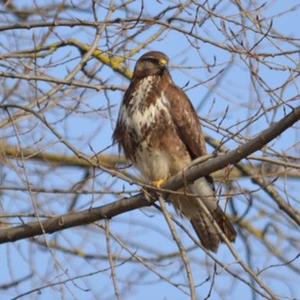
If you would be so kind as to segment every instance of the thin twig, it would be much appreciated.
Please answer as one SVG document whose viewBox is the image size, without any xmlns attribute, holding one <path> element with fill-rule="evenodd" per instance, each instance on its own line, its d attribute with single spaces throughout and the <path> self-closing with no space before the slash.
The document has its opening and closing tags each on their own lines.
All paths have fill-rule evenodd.
<svg viewBox="0 0 300 300">
<path fill-rule="evenodd" d="M 190 262 L 184 247 L 181 241 L 176 232 L 176 229 L 170 216 L 165 204 L 165 201 L 162 196 L 163 195 L 159 195 L 158 197 L 161 208 L 162 211 L 169 228 L 173 238 L 176 243 L 179 250 L 182 261 L 185 268 L 189 284 L 190 294 L 190 296 L 192 300 L 196 300 L 197 299 L 196 294 L 195 285 L 192 271 Z"/>
</svg>

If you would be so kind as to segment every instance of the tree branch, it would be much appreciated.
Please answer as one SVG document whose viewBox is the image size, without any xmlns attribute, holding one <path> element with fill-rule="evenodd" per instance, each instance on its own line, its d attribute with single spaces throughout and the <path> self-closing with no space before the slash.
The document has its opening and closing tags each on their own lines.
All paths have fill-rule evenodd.
<svg viewBox="0 0 300 300">
<path fill-rule="evenodd" d="M 0 229 L 0 243 L 12 242 L 18 240 L 42 234 L 42 232 L 51 233 L 72 227 L 87 224 L 104 219 L 111 218 L 117 215 L 139 208 L 151 205 L 153 203 L 145 199 L 141 193 L 130 198 L 121 200 L 99 207 L 75 213 L 72 213 L 52 218 L 42 222 L 31 222 L 23 225 L 10 228 Z M 203 163 L 199 164 L 193 162 L 190 167 L 174 176 L 163 186 L 163 190 L 176 190 L 183 186 L 185 182 L 192 182 L 198 178 L 209 174 L 225 167 L 231 164 L 236 164 L 242 159 L 259 150 L 269 142 L 290 127 L 300 119 L 300 106 L 290 113 L 248 142 L 243 144 L 234 150 L 211 159 Z M 281 203 L 279 207 L 300 226 L 300 213 L 286 203 Z"/>
<path fill-rule="evenodd" d="M 10 145 L 5 143 L 0 143 L 0 161 L 3 156 L 4 160 L 6 157 L 18 159 L 32 160 L 60 165 L 61 166 L 71 166 L 88 168 L 95 167 L 87 161 L 74 155 L 66 155 L 44 152 L 42 150 L 29 148 L 23 149 L 25 148 L 20 149 L 19 147 Z M 91 157 L 92 160 L 104 166 L 111 167 L 115 167 L 119 164 L 125 164 L 126 162 L 125 158 L 118 155 L 108 155 L 103 154 Z"/>
<path fill-rule="evenodd" d="M 190 167 L 187 167 L 187 169 L 178 173 L 169 180 L 163 188 L 168 189 L 176 190 L 182 186 L 182 174 L 184 171 L 184 177 L 187 182 L 192 182 L 199 178 L 221 169 L 231 164 L 235 164 L 244 158 L 257 151 L 261 149 L 268 143 L 272 140 L 277 137 L 283 132 L 289 128 L 300 119 L 300 106 L 295 108 L 291 113 L 284 117 L 279 121 L 275 123 L 255 137 L 248 142 L 241 145 L 234 150 L 230 151 L 226 154 L 222 154 L 214 158 L 203 163 L 199 164 L 192 163 Z"/>
</svg>

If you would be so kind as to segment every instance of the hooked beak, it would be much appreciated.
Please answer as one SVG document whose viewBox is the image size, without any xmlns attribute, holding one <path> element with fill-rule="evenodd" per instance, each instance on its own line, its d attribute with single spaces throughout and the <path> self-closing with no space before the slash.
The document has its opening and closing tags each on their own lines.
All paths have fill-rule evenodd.
<svg viewBox="0 0 300 300">
<path fill-rule="evenodd" d="M 164 59 L 160 59 L 159 61 L 159 65 L 162 67 L 164 67 L 168 64 L 168 60 L 163 58 Z"/>
</svg>

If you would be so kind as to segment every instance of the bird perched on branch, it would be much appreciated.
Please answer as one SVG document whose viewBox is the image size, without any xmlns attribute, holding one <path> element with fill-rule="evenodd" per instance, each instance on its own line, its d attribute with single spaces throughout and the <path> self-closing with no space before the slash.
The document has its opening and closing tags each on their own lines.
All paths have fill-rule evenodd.
<svg viewBox="0 0 300 300">
<path fill-rule="evenodd" d="M 186 94 L 174 84 L 167 67 L 169 59 L 163 52 L 151 51 L 141 56 L 138 60 L 135 67 L 132 80 L 124 96 L 120 109 L 116 127 L 112 138 L 119 144 L 124 151 L 125 155 L 140 171 L 147 181 L 151 181 L 156 187 L 160 187 L 166 179 L 184 169 L 193 159 L 207 154 L 204 138 L 198 116 Z M 212 185 L 207 178 L 201 178 L 188 185 L 188 193 L 196 196 L 179 195 L 171 196 L 171 200 L 176 210 L 190 220 L 203 246 L 208 250 L 216 251 L 222 239 L 212 221 L 214 219 L 229 241 L 235 241 L 236 233 L 232 225 L 222 210 L 218 205 Z M 199 202 L 200 200 L 208 208 L 209 214 L 204 211 Z"/>
</svg>

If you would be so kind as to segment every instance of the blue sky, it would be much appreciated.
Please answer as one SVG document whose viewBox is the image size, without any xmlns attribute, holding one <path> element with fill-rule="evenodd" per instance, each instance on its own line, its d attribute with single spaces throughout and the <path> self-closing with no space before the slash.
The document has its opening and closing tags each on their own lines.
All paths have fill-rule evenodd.
<svg viewBox="0 0 300 300">
<path fill-rule="evenodd" d="M 256 91 L 251 84 L 251 77 L 247 65 L 250 61 L 246 57 L 234 56 L 219 47 L 195 39 L 189 41 L 180 31 L 166 30 L 159 39 L 148 46 L 146 50 L 160 50 L 169 55 L 171 74 L 177 85 L 185 89 L 195 107 L 200 107 L 199 113 L 205 132 L 221 140 L 225 131 L 238 132 L 247 124 L 241 135 L 227 141 L 226 146 L 232 149 L 248 137 L 253 136 L 290 111 L 290 106 L 298 105 L 299 99 L 288 100 L 298 94 L 298 77 L 291 84 L 273 93 L 267 93 L 259 86 Z M 85 153 L 90 154 L 104 150 L 111 144 L 111 136 L 122 96 L 120 91 L 98 92 L 91 90 L 80 90 L 79 94 L 68 92 L 70 88 L 66 87 L 48 102 L 56 101 L 59 105 L 45 113 L 46 117 L 66 140 Z M 62 253 L 57 250 L 49 251 L 29 241 L 20 241 L 15 243 L 0 246 L 0 255 L 3 259 L 0 266 L 0 284 L 30 274 L 32 265 L 37 275 L 14 289 L 2 292 L 5 299 L 47 284 L 107 268 L 107 261 L 99 259 L 86 259 Z M 129 245 L 139 256 L 155 257 L 158 251 L 169 253 L 177 250 L 162 216 L 154 208 L 146 208 L 116 217 L 112 221 L 111 230 Z M 188 297 L 157 277 L 144 267 L 130 262 L 116 268 L 121 290 L 129 289 L 124 298 L 129 300 L 148 299 L 188 299 Z M 108 271 L 51 288 L 44 289 L 41 294 L 31 294 L 32 299 L 114 299 L 110 275 Z M 267 24 L 273 19 L 272 29 L 290 37 L 299 38 L 299 10 L 296 1 L 256 1 L 255 8 L 267 3 L 258 10 Z M 48 241 L 96 255 L 106 254 L 106 240 L 102 230 L 92 225 L 70 229 L 60 233 L 46 236 Z M 30 162 L 25 164 L 32 184 L 40 184 L 44 187 L 68 189 L 83 177 L 84 171 L 72 168 L 54 168 Z M 290 75 L 289 68 L 297 68 L 297 55 L 287 57 L 269 57 L 264 61 L 275 68 L 270 68 L 261 63 L 256 66 L 259 74 L 269 88 L 280 87 Z M 21 129 L 31 125 L 32 131 L 21 135 L 21 144 L 25 146 L 35 145 L 50 152 L 71 153 L 44 126 L 35 121 L 25 120 L 19 123 Z M 57 51 L 53 56 L 38 60 L 39 68 L 55 78 L 64 78 L 82 58 L 74 47 L 65 47 Z M 287 297 L 300 298 L 297 274 L 285 267 L 273 266 L 261 276 L 274 292 Z M 235 281 L 219 268 L 220 273 L 216 277 L 211 299 L 253 299 L 249 289 L 243 283 Z M 41 39 L 40 28 L 33 30 L 16 30 L 11 34 L 0 34 L 1 54 L 11 51 L 23 50 L 22 43 L 17 44 L 18 37 L 24 41 L 25 49 L 34 47 L 30 42 L 35 33 L 37 41 Z M 65 213 L 72 199 L 71 195 L 37 194 L 35 199 L 41 206 L 41 212 L 51 214 Z M 2 207 L 5 212 L 33 212 L 29 194 L 15 192 L 4 194 Z M 92 82 L 99 84 L 103 81 L 126 89 L 129 81 L 93 60 L 88 63 L 88 69 L 99 69 Z M 198 248 L 188 254 L 194 259 L 193 268 L 197 284 L 202 283 L 212 272 L 212 261 Z M 252 251 L 254 271 L 280 263 L 252 236 L 250 242 Z M 75 38 L 83 42 L 92 43 L 95 29 L 62 27 L 46 43 L 58 42 L 61 38 Z M 213 22 L 208 20 L 203 26 L 195 29 L 195 33 L 203 38 L 226 45 L 231 43 L 217 29 L 222 27 L 222 21 L 217 18 Z M 291 149 L 300 133 L 297 125 L 271 144 L 273 149 L 293 155 L 299 155 L 299 146 Z M 134 191 L 140 190 L 97 170 L 95 183 L 87 186 L 91 189 L 108 189 L 112 184 L 115 191 L 120 191 L 124 188 Z M 185 274 L 180 260 L 167 260 L 153 265 L 165 276 L 177 275 L 173 277 L 175 282 L 186 283 Z M 79 198 L 76 209 L 80 210 L 110 202 L 118 197 L 109 194 L 101 196 L 91 194 Z M 257 47 L 257 52 L 275 52 L 293 49 L 299 44 L 297 39 L 293 47 L 290 43 L 264 39 Z M 120 43 L 121 47 L 133 47 L 158 30 L 158 26 L 153 26 L 131 43 L 122 44 L 121 31 L 117 26 L 114 30 L 119 34 L 110 36 L 110 43 Z M 179 2 L 150 0 L 144 3 L 143 17 L 151 17 L 164 8 Z M 234 18 L 238 13 L 237 7 L 229 1 L 222 1 L 216 11 L 219 15 Z M 3 168 L 2 173 L 7 172 L 5 184 L 25 184 L 24 173 Z M 246 38 L 234 24 L 225 22 L 226 31 L 237 33 L 240 40 L 254 45 L 258 38 L 247 31 Z M 91 21 L 93 16 L 87 3 L 87 14 L 73 10 L 61 15 L 68 20 L 80 19 Z M 295 247 L 289 250 L 289 245 L 271 235 L 279 249 L 291 260 L 296 254 Z M 268 203 L 274 206 L 266 195 L 260 191 L 252 197 L 257 206 L 267 210 Z M 112 18 L 129 17 L 140 10 L 141 1 L 133 1 L 127 14 L 116 12 Z M 262 230 L 270 220 L 260 219 L 256 209 L 246 217 Z M 297 181 L 287 183 L 278 181 L 278 187 L 287 188 L 291 196 L 297 197 Z M 216 256 L 222 261 L 231 264 L 234 260 L 224 245 Z M 258 188 L 249 179 L 241 179 L 235 184 L 250 191 Z M 234 246 L 246 262 L 247 254 L 241 235 Z M 271 111 L 251 123 L 242 121 L 261 111 L 262 106 Z M 209 292 L 211 280 L 198 287 L 199 299 L 204 298 Z M 112 247 L 114 254 L 129 258 L 129 254 L 114 241 Z M 239 212 L 243 212 L 247 205 L 247 198 L 237 195 L 236 200 Z M 24 84 L 24 91 L 28 92 L 28 102 L 35 98 L 33 86 Z M 187 247 L 193 246 L 192 241 L 179 229 L 179 234 Z M 9 142 L 16 144 L 16 138 L 11 136 L 13 130 L 9 127 L 5 132 Z M 1 24 L 14 23 L 15 19 L 2 14 Z M 128 60 L 128 67 L 132 69 L 137 59 L 145 50 Z M 48 83 L 40 82 L 36 86 L 45 92 L 51 90 Z M 97 11 L 99 20 L 103 19 L 105 11 L 99 6 Z M 98 47 L 107 49 L 107 40 L 101 39 Z M 196 11 L 188 10 L 181 16 L 190 18 Z M 117 153 L 116 147 L 110 147 L 105 153 Z M 239 267 L 235 265 L 234 270 L 248 278 Z M 288 232 L 295 232 L 294 226 L 282 228 Z M 80 72 L 76 80 L 88 80 Z M 22 72 L 22 67 L 17 65 L 14 71 Z M 273 218 L 279 212 L 271 208 Z M 19 103 L 18 97 L 12 97 L 11 101 Z M 280 104 L 279 97 L 289 104 Z M 75 112 L 69 115 L 69 111 L 75 107 Z M 297 7 L 290 11 L 288 5 Z M 217 1 L 209 1 L 210 7 Z M 225 74 L 217 74 L 225 68 Z M 178 218 L 189 228 L 187 222 Z M 119 55 L 126 49 L 120 48 Z M 189 23 L 184 29 L 190 29 Z M 250 4 L 245 0 L 245 7 Z M 76 106 L 78 98 L 81 102 Z M 281 15 L 284 10 L 289 12 Z M 228 112 L 224 119 L 226 108 Z M 129 280 L 131 284 L 124 284 Z"/>
</svg>

